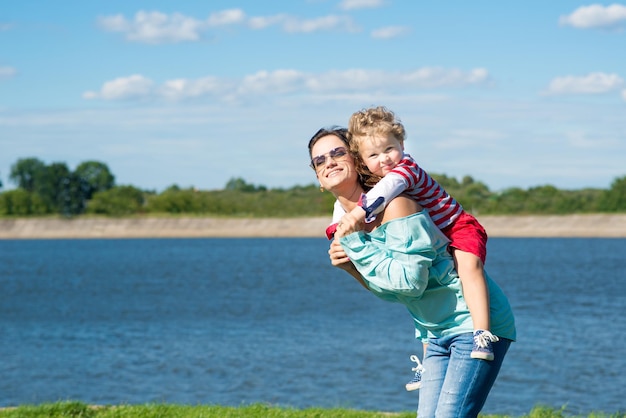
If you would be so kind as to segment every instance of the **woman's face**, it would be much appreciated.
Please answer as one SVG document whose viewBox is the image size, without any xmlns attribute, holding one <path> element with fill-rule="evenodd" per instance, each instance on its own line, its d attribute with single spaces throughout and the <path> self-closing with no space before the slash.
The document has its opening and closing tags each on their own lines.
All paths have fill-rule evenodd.
<svg viewBox="0 0 626 418">
<path fill-rule="evenodd" d="M 353 159 L 347 148 L 346 144 L 340 139 L 333 135 L 329 135 L 319 138 L 311 149 L 311 153 L 314 163 L 313 165 L 319 182 L 321 186 L 335 194 L 343 187 L 354 186 L 358 181 L 358 175 L 355 168 Z"/>
</svg>

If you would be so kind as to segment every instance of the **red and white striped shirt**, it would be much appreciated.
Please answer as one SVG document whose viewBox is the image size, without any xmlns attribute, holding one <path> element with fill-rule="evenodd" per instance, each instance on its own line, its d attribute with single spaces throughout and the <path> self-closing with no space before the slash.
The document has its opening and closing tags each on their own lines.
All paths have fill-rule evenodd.
<svg viewBox="0 0 626 418">
<path fill-rule="evenodd" d="M 439 229 L 443 229 L 453 223 L 463 212 L 462 206 L 451 196 L 424 170 L 418 164 L 410 155 L 405 154 L 402 160 L 371 189 L 366 195 L 366 202 L 374 202 L 381 196 L 385 201 L 373 213 L 380 213 L 392 199 L 403 193 L 407 194 L 423 207 L 429 214 L 434 223 Z M 334 207 L 333 224 L 338 222 L 346 212 L 337 201 Z"/>
</svg>

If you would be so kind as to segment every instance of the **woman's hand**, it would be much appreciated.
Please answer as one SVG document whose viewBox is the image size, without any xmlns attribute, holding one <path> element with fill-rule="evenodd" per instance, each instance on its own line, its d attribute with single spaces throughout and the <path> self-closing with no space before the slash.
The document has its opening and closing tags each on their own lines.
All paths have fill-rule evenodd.
<svg viewBox="0 0 626 418">
<path fill-rule="evenodd" d="M 328 253 L 329 253 L 330 260 L 332 265 L 347 270 L 350 264 L 350 260 L 344 250 L 340 243 L 338 238 L 336 237 L 331 243 Z"/>
</svg>

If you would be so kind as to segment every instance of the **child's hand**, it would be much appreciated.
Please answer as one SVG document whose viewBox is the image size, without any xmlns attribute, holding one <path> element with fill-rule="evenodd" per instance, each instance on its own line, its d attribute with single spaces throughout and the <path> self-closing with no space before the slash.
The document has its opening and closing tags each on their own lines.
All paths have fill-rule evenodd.
<svg viewBox="0 0 626 418">
<path fill-rule="evenodd" d="M 365 221 L 366 213 L 364 209 L 360 206 L 357 206 L 344 216 L 345 217 L 351 215 L 353 220 L 354 219 L 361 224 L 361 230 L 362 226 Z"/>
<path fill-rule="evenodd" d="M 335 236 L 339 238 L 354 232 L 362 230 L 364 226 L 365 211 L 361 207 L 356 207 L 356 208 L 342 217 L 337 226 L 337 230 Z"/>
</svg>

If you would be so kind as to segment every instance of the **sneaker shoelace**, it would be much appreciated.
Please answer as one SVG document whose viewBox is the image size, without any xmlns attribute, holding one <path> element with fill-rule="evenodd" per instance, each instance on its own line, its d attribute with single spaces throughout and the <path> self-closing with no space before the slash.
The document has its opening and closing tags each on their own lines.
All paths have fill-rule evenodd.
<svg viewBox="0 0 626 418">
<path fill-rule="evenodd" d="M 416 355 L 411 355 L 410 358 L 410 360 L 418 364 L 417 365 L 417 366 L 411 369 L 415 372 L 417 373 L 421 373 L 425 370 L 424 369 L 419 359 Z"/>
<path fill-rule="evenodd" d="M 478 347 L 483 348 L 487 347 L 490 342 L 495 342 L 499 341 L 499 338 L 491 333 L 491 332 L 484 330 L 484 331 L 476 333 L 477 334 L 473 337 L 475 342 Z"/>
</svg>

